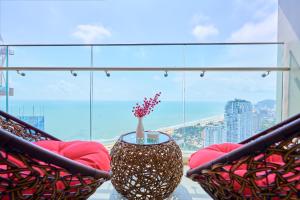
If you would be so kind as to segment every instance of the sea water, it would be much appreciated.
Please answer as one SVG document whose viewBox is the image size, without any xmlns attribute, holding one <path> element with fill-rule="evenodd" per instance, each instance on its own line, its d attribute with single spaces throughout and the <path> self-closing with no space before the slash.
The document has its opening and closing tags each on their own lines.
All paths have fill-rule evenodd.
<svg viewBox="0 0 300 200">
<path fill-rule="evenodd" d="M 18 116 L 44 116 L 44 123 L 45 131 L 63 140 L 89 140 L 91 135 L 92 140 L 109 141 L 118 138 L 121 134 L 135 130 L 137 123 L 137 119 L 133 116 L 132 109 L 136 102 L 130 101 L 95 101 L 90 104 L 90 101 L 27 101 L 10 101 L 9 108 L 9 113 Z M 200 101 L 194 102 L 168 101 L 162 101 L 151 114 L 144 119 L 144 126 L 145 130 L 152 130 L 172 126 L 186 122 L 199 120 L 205 118 L 223 114 L 224 110 L 225 102 L 206 102 Z"/>
</svg>

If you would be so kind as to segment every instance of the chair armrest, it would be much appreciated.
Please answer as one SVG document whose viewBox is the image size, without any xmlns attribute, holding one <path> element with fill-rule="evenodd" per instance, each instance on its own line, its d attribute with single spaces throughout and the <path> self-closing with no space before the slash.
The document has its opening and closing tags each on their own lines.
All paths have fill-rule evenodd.
<svg viewBox="0 0 300 200">
<path fill-rule="evenodd" d="M 18 136 L 29 141 L 48 140 L 55 140 L 59 141 L 59 139 L 35 127 L 11 115 L 7 113 L 0 110 L 0 127 Z M 18 131 L 13 131 L 16 129 Z"/>
</svg>

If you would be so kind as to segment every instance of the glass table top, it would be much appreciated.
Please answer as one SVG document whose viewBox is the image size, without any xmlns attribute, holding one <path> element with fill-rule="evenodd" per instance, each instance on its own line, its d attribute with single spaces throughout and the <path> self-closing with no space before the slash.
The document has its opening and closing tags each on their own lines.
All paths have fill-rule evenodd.
<svg viewBox="0 0 300 200">
<path fill-rule="evenodd" d="M 170 140 L 170 136 L 167 135 L 157 131 L 145 131 L 144 134 L 144 138 L 137 138 L 136 136 L 136 132 L 133 132 L 123 135 L 121 139 L 125 142 L 133 144 L 150 145 L 154 144 L 158 144 L 166 142 Z"/>
</svg>

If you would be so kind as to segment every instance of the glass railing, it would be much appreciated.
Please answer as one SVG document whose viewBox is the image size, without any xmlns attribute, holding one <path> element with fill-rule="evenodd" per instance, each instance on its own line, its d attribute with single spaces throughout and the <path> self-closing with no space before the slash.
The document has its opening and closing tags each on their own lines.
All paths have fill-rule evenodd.
<svg viewBox="0 0 300 200">
<path fill-rule="evenodd" d="M 117 45 L 95 45 L 91 46 L 79 45 L 38 45 L 30 46 L 26 45 L 2 46 L 0 63 L 3 67 L 1 71 L 1 84 L 0 109 L 8 112 L 64 140 L 95 140 L 100 141 L 109 147 L 116 141 L 121 134 L 135 130 L 137 121 L 132 113 L 132 108 L 136 102 L 141 102 L 144 97 L 151 97 L 157 92 L 162 92 L 162 101 L 158 106 L 155 111 L 145 118 L 144 125 L 146 130 L 160 130 L 172 135 L 185 152 L 191 152 L 213 143 L 229 142 L 238 142 L 252 135 L 273 125 L 276 121 L 280 121 L 280 109 L 281 99 L 279 94 L 282 82 L 278 77 L 287 70 L 283 64 L 284 45 L 280 43 L 260 43 L 256 44 L 171 44 Z"/>
</svg>

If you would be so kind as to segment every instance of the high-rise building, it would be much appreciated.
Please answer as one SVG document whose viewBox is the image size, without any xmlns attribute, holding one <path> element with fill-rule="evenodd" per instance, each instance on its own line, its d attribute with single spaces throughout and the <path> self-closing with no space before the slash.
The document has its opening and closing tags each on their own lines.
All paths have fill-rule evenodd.
<svg viewBox="0 0 300 200">
<path fill-rule="evenodd" d="M 260 113 L 256 110 L 253 112 L 253 122 L 252 120 L 253 131 L 254 133 L 258 133 L 258 132 L 262 131 L 262 121 Z"/>
<path fill-rule="evenodd" d="M 231 142 L 236 143 L 241 141 L 249 137 L 253 134 L 253 108 L 251 102 L 244 100 L 239 99 L 235 99 L 235 100 L 227 102 L 226 106 L 225 107 L 225 114 L 224 118 L 225 126 L 226 130 L 227 142 Z"/>
<path fill-rule="evenodd" d="M 224 143 L 226 140 L 226 134 L 225 130 L 224 123 L 220 122 L 218 123 L 213 123 L 206 125 L 203 132 L 204 132 L 204 146 L 208 146 L 213 144 L 217 144 Z"/>
<path fill-rule="evenodd" d="M 275 124 L 276 120 L 276 104 L 275 100 L 265 100 L 257 102 L 258 103 L 253 106 L 254 113 L 253 111 L 253 131 L 257 133 L 266 129 L 270 127 Z"/>
<path fill-rule="evenodd" d="M 44 125 L 45 123 L 44 116 L 19 116 L 19 119 L 26 122 L 35 127 L 41 130 L 44 130 L 45 126 Z"/>
</svg>

